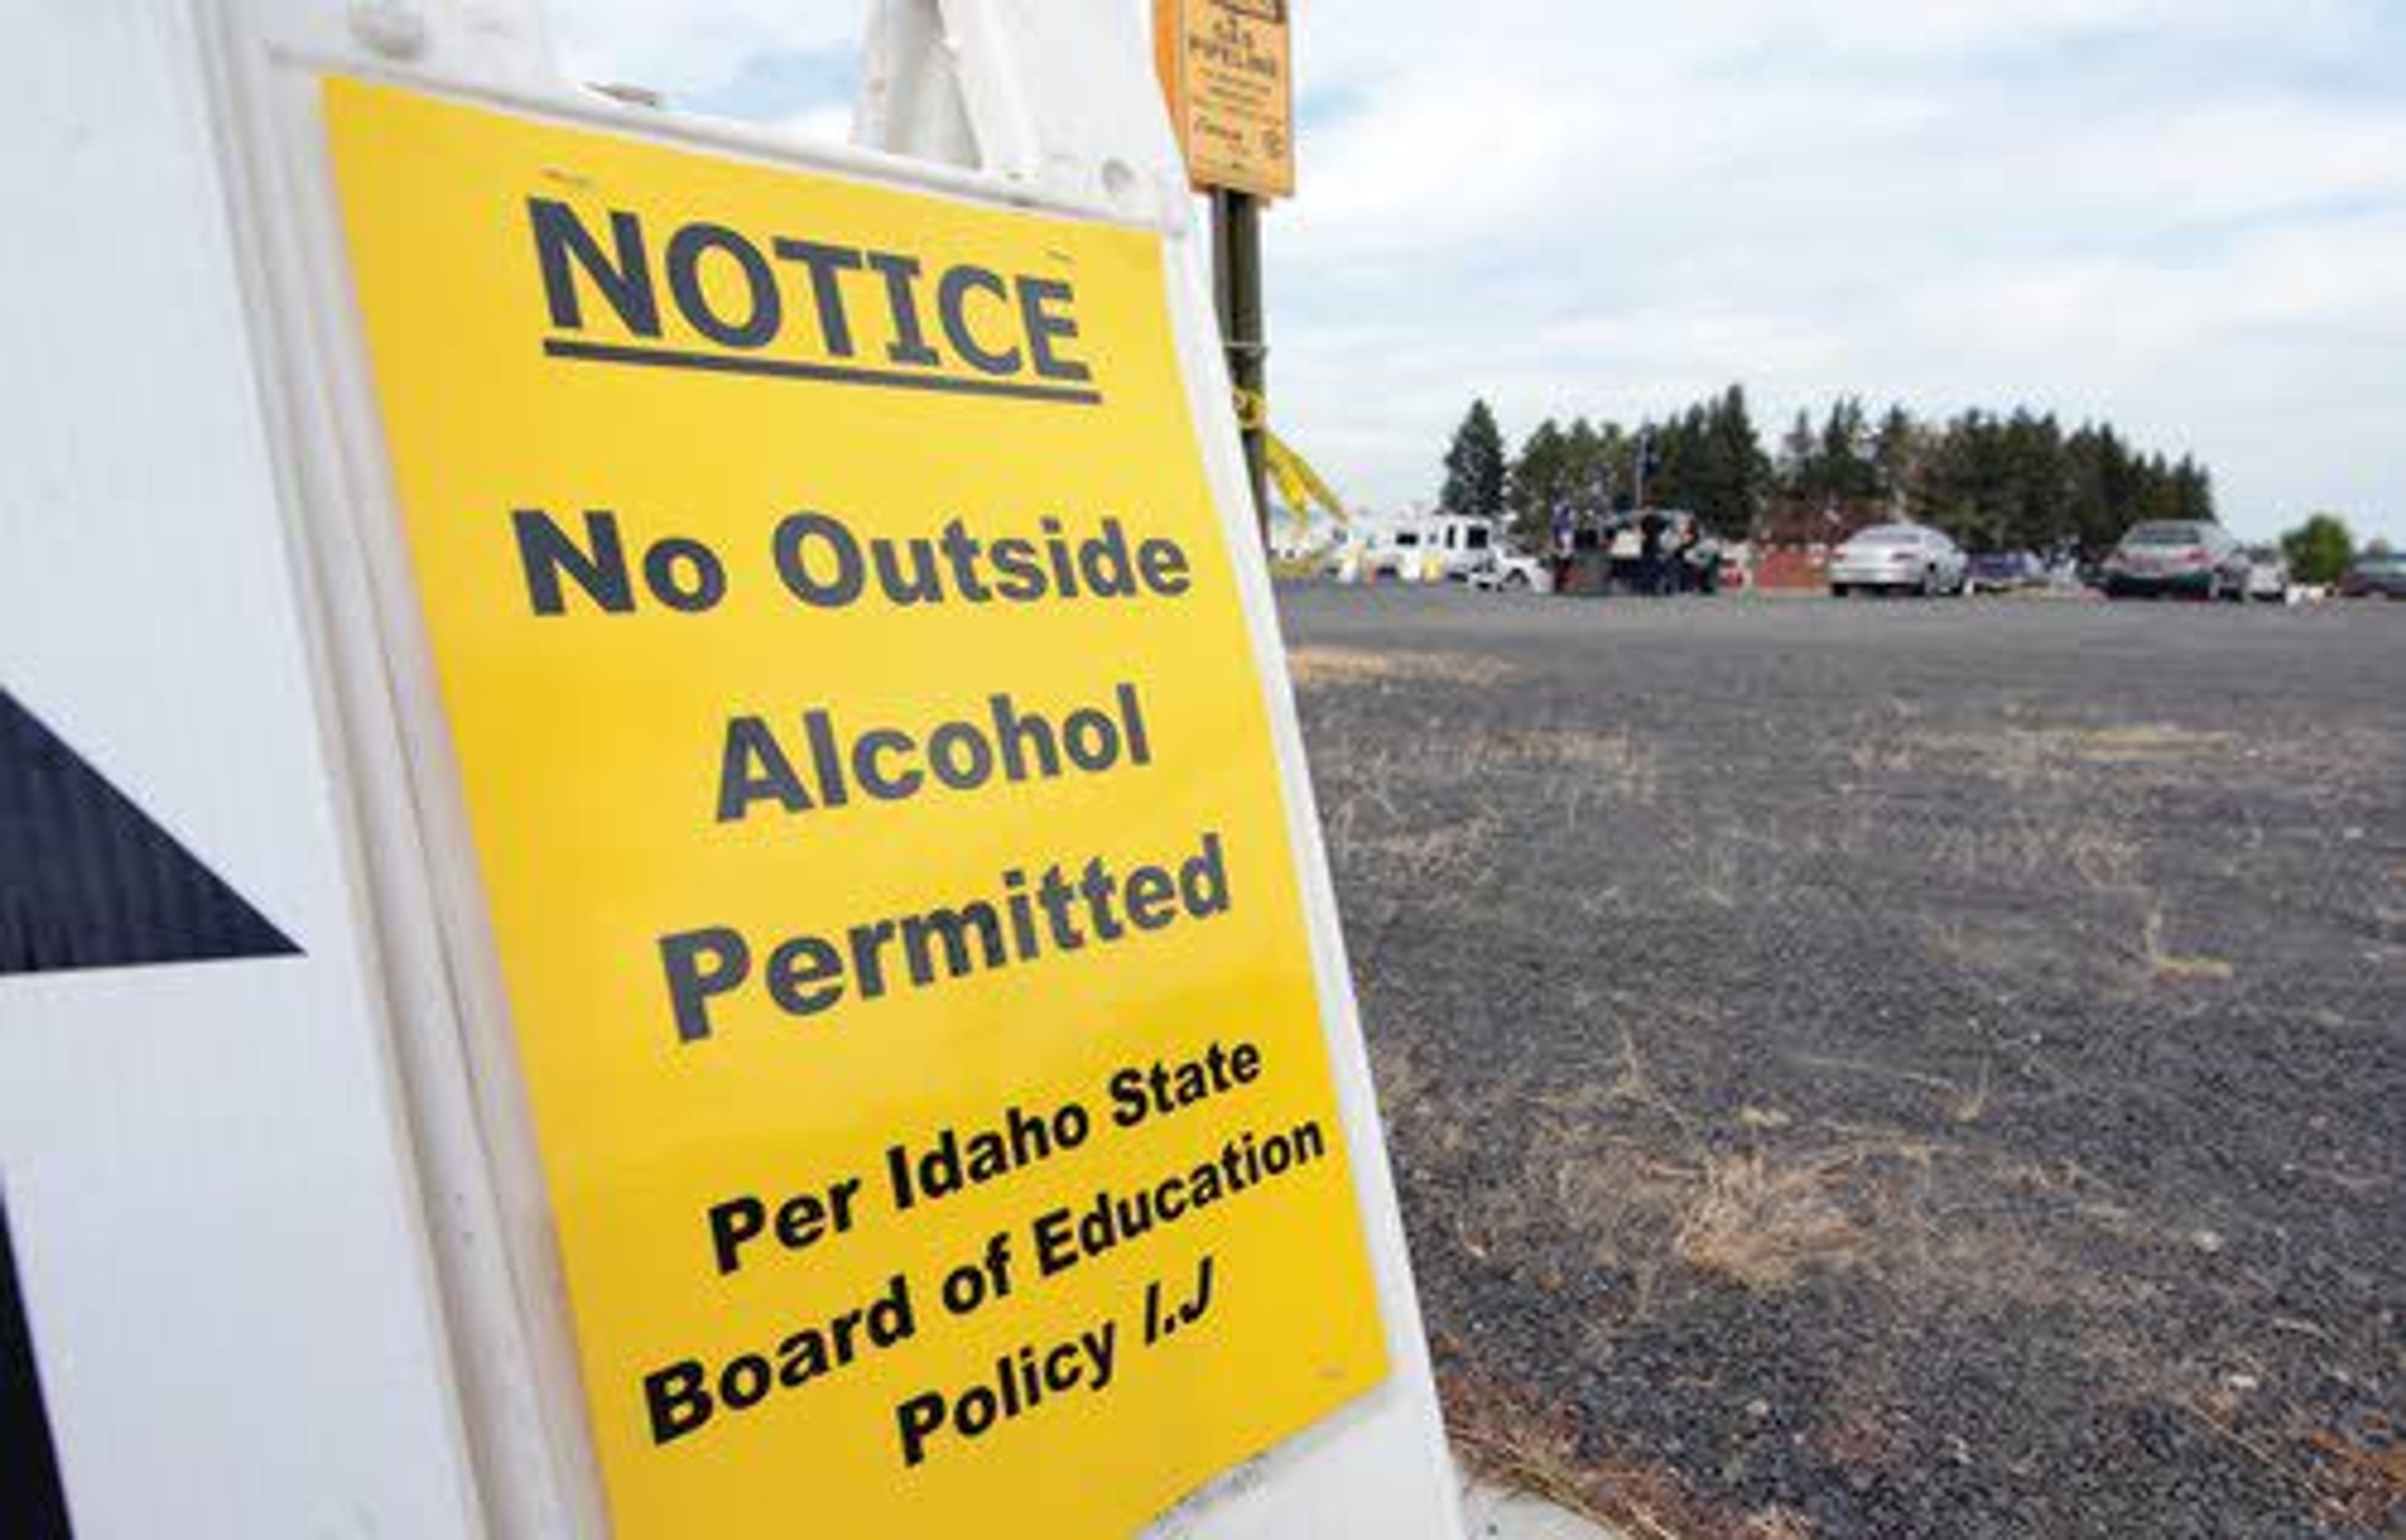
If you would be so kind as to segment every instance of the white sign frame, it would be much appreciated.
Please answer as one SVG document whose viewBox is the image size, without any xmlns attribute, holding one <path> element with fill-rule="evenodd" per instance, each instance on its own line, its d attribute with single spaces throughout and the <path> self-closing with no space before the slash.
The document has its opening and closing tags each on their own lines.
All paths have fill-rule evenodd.
<svg viewBox="0 0 2406 1540">
<path fill-rule="evenodd" d="M 71 1504 L 94 1534 L 315 1533 L 333 1502 L 389 1533 L 522 1536 L 606 1534 L 530 1121 L 513 1075 L 503 999 L 449 743 L 405 558 L 342 245 L 317 82 L 335 71 L 660 143 L 1163 231 L 1170 239 L 1168 306 L 1210 485 L 1233 546 L 1253 540 L 1247 483 L 1185 185 L 1135 7 L 1107 0 L 881 0 L 871 19 L 856 148 L 630 106 L 558 78 L 535 0 L 100 0 L 9 21 L 16 68 L 110 82 L 138 61 L 171 81 L 155 113 L 115 111 L 101 132 L 127 153 L 162 155 L 198 190 L 143 231 L 163 247 L 198 239 L 215 261 L 167 278 L 219 344 L 176 361 L 175 386 L 242 417 L 225 425 L 256 461 L 211 484 L 213 518 L 248 497 L 260 543 L 244 549 L 270 620 L 283 616 L 276 732 L 303 738 L 308 846 L 316 887 L 288 894 L 318 968 L 343 970 L 339 1042 L 351 1056 L 305 1081 L 355 1131 L 348 1146 L 316 1126 L 294 1161 L 348 1157 L 362 1222 L 317 1278 L 283 1253 L 296 1287 L 352 1279 L 364 1246 L 392 1264 L 353 1308 L 268 1321 L 233 1310 L 250 1336 L 190 1347 L 194 1372 L 241 1362 L 268 1330 L 321 1436 L 379 1448 L 374 1462 L 304 1470 L 274 1447 L 216 1449 L 215 1508 L 121 1493 L 224 1407 L 195 1400 L 152 1415 L 83 1383 L 88 1346 L 130 1297 L 78 1305 L 101 1236 L 54 1239 L 52 1205 L 11 1201 L 46 1367 L 66 1366 L 52 1398 Z M 1290 689 L 1281 665 L 1263 677 L 1308 911 L 1332 1061 L 1389 1340 L 1392 1372 L 1382 1386 L 1190 1500 L 1153 1533 L 1205 1540 L 1331 1534 L 1447 1540 L 1461 1533 L 1457 1500 Z M 1259 656 L 1283 658 L 1266 568 L 1238 562 L 1244 613 Z M 255 806 L 229 815 L 232 844 L 291 851 L 290 817 Z M 19 1125 L 29 1110 L 0 1091 L 0 1172 L 29 1169 Z M 386 1349 L 382 1378 L 344 1372 L 341 1343 L 364 1334 Z M 71 12 L 100 17 L 69 58 L 49 33 Z M 248 1265 L 238 1254 L 199 1277 L 205 1289 L 238 1288 Z M 164 1291 L 190 1259 L 166 1257 L 134 1281 Z M 294 1095 L 295 1081 L 263 1071 L 253 1099 Z M 105 671 L 85 671 L 98 718 L 112 711 Z M 287 1217 L 278 1243 L 303 1249 L 313 1235 Z M 270 1195 L 234 1186 L 225 1200 L 264 1208 Z M 149 1189 L 111 1166 L 129 1205 Z M 257 1180 L 234 1161 L 223 1180 Z"/>
</svg>

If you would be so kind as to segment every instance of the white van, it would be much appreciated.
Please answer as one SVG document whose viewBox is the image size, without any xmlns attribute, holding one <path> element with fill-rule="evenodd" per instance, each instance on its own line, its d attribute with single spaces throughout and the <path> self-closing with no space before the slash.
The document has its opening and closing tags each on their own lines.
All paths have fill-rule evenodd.
<svg viewBox="0 0 2406 1540">
<path fill-rule="evenodd" d="M 1466 580 L 1493 567 L 1501 545 L 1495 524 L 1489 519 L 1441 514 L 1426 521 L 1423 577 Z"/>
<path fill-rule="evenodd" d="M 1493 566 L 1501 542 L 1492 520 L 1451 515 L 1412 515 L 1357 523 L 1335 556 L 1332 566 L 1363 581 L 1392 577 L 1412 582 L 1466 579 Z"/>
</svg>

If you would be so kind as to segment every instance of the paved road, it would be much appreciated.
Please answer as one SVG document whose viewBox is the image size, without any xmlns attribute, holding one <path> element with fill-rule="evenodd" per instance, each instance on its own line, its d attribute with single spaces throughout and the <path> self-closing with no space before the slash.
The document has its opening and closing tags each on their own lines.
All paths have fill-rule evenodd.
<svg viewBox="0 0 2406 1540">
<path fill-rule="evenodd" d="M 1571 1482 L 1597 1510 L 1686 1535 L 2303 1535 L 2375 1533 L 2402 1519 L 2400 1290 L 2406 1262 L 2406 605 L 2252 609 L 2035 601 L 1531 600 L 1443 590 L 1282 590 L 1314 770 L 1450 1406 L 1468 1448 Z"/>
</svg>

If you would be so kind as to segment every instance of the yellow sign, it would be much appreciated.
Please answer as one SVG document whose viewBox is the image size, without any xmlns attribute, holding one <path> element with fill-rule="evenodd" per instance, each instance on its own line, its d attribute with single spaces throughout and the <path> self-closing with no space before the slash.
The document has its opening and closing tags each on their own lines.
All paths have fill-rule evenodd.
<svg viewBox="0 0 2406 1540">
<path fill-rule="evenodd" d="M 325 99 L 352 261 L 412 559 L 464 790 L 568 1282 L 593 1437 L 620 1537 L 1116 1535 L 1379 1380 L 1384 1345 L 1333 1088 L 1263 686 L 1175 357 L 1160 236 L 678 150 L 337 79 Z"/>
<path fill-rule="evenodd" d="M 1197 190 L 1224 189 L 1276 198 L 1294 192 L 1293 93 L 1288 0 L 1154 0 L 1156 64 L 1192 181 Z"/>
</svg>

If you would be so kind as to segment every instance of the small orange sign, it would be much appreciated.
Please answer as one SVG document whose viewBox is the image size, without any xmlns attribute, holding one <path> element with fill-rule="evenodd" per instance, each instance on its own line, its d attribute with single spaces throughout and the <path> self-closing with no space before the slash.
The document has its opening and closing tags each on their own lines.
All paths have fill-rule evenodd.
<svg viewBox="0 0 2406 1540">
<path fill-rule="evenodd" d="M 1293 97 L 1288 0 L 1154 0 L 1156 63 L 1193 185 L 1199 191 L 1220 189 L 1272 197 L 1291 195 L 1294 190 Z"/>
</svg>

